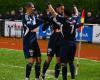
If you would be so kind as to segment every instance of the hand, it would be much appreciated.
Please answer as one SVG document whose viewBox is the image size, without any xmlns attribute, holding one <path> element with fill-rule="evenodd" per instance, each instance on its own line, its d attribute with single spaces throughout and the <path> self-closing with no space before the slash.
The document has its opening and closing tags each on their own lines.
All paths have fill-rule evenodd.
<svg viewBox="0 0 100 80">
<path fill-rule="evenodd" d="M 51 4 L 47 6 L 49 7 L 49 9 L 53 16 L 57 16 L 57 14 L 53 8 Z"/>
</svg>

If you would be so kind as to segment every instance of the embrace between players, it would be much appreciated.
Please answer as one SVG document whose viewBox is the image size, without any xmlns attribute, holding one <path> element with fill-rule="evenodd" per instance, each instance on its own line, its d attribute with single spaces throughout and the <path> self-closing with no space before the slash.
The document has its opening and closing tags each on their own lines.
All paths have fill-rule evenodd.
<svg viewBox="0 0 100 80">
<path fill-rule="evenodd" d="M 28 2 L 24 7 L 24 12 L 23 19 L 22 19 L 24 31 L 23 38 L 23 49 L 25 57 L 27 61 L 26 67 L 26 71 L 25 80 L 29 80 L 30 75 L 32 67 L 35 61 L 35 80 L 45 80 L 46 72 L 52 59 L 54 55 L 56 56 L 55 73 L 55 80 L 58 80 L 59 74 L 61 69 L 62 71 L 62 80 L 67 80 L 67 65 L 68 63 L 70 67 L 71 79 L 74 80 L 75 78 L 75 71 L 74 60 L 76 49 L 76 41 L 75 39 L 76 29 L 82 25 L 84 24 L 80 23 L 77 23 L 78 13 L 78 11 L 75 5 L 73 11 L 66 8 L 66 10 L 63 4 L 58 4 L 55 9 L 54 11 L 53 6 L 52 8 L 51 4 L 48 4 L 48 6 L 45 13 L 43 15 L 43 20 L 40 19 L 34 15 L 34 12 L 35 8 L 33 4 L 34 3 Z M 43 65 L 43 67 L 41 70 L 41 54 L 40 49 L 38 44 L 36 35 L 37 29 L 39 25 L 43 25 L 42 31 L 43 30 L 44 32 L 47 28 L 49 24 L 50 25 L 52 32 L 52 33 L 49 40 L 48 44 L 47 57 Z"/>
</svg>

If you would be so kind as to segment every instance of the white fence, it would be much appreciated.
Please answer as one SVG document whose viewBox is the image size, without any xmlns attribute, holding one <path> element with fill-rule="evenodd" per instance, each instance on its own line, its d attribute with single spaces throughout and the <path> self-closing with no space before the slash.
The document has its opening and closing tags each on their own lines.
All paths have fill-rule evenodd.
<svg viewBox="0 0 100 80">
<path fill-rule="evenodd" d="M 87 41 L 95 43 L 100 43 L 100 25 L 98 24 L 85 24 L 84 27 L 82 37 L 82 41 L 83 41 L 89 42 Z M 23 30 L 22 29 L 22 22 L 20 21 L 5 21 L 5 25 L 4 34 L 5 37 L 22 37 Z M 38 38 L 45 37 L 47 38 L 50 37 L 51 32 L 49 27 L 44 33 L 41 29 L 42 27 L 41 28 L 42 24 L 39 28 L 39 29 L 37 33 Z M 80 38 L 80 31 L 79 33 L 77 29 L 77 31 L 76 34 L 77 32 L 76 36 L 76 40 L 79 40 Z"/>
<path fill-rule="evenodd" d="M 4 36 L 7 37 L 21 37 L 22 35 L 22 22 L 20 21 L 5 21 Z"/>
</svg>

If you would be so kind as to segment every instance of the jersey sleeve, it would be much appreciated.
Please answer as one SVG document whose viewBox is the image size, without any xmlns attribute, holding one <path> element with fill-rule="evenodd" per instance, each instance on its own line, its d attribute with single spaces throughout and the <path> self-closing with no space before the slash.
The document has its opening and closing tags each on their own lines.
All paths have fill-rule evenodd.
<svg viewBox="0 0 100 80">
<path fill-rule="evenodd" d="M 34 17 L 33 16 L 33 20 L 28 17 L 30 16 L 26 15 L 25 15 L 23 19 L 23 25 L 28 28 L 30 29 L 28 30 L 32 30 L 36 28 L 40 25 L 42 24 L 39 20 Z"/>
<path fill-rule="evenodd" d="M 34 29 L 36 24 L 36 20 L 35 19 L 31 21 L 28 16 L 29 15 L 25 15 L 25 19 L 26 23 L 25 22 L 26 26 L 27 28 L 28 26 L 29 30 L 33 30 Z"/>
</svg>

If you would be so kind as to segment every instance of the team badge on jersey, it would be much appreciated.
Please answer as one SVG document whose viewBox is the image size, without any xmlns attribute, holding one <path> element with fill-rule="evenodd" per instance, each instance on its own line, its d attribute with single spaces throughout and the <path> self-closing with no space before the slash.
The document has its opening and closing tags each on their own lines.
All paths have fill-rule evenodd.
<svg viewBox="0 0 100 80">
<path fill-rule="evenodd" d="M 33 50 L 29 50 L 30 54 L 30 56 L 33 56 L 34 51 Z"/>
</svg>

